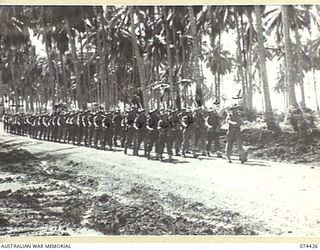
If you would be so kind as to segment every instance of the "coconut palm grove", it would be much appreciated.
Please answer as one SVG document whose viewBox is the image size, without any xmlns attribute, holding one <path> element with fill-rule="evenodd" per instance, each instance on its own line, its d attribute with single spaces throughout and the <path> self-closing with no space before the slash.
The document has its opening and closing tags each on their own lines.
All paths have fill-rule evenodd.
<svg viewBox="0 0 320 250">
<path fill-rule="evenodd" d="M 208 5 L 180 6 L 158 5 L 151 6 L 111 5 L 0 5 L 0 236 L 35 235 L 280 235 L 319 235 L 319 198 L 320 134 L 320 5 Z"/>
</svg>

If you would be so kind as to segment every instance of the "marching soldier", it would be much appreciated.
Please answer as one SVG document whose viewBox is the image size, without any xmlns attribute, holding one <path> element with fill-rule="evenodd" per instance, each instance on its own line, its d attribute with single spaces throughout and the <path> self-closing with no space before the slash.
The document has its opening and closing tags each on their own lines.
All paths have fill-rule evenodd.
<svg viewBox="0 0 320 250">
<path fill-rule="evenodd" d="M 118 108 L 113 116 L 112 120 L 113 126 L 113 142 L 115 147 L 119 146 L 117 144 L 118 139 L 122 137 L 121 134 L 122 131 L 121 122 L 123 118 L 120 112 L 120 108 L 119 110 Z M 123 145 L 121 142 L 121 146 L 123 147 Z"/>
<path fill-rule="evenodd" d="M 102 136 L 101 147 L 104 151 L 105 149 L 106 144 L 108 144 L 110 151 L 112 150 L 112 140 L 113 136 L 112 119 L 112 113 L 108 113 L 102 120 Z"/>
<path fill-rule="evenodd" d="M 93 122 L 95 131 L 94 136 L 94 146 L 97 150 L 98 148 L 98 144 L 99 140 L 101 145 L 102 143 L 102 122 L 103 118 L 102 111 L 99 111 L 94 117 L 94 118 Z"/>
<path fill-rule="evenodd" d="M 219 139 L 220 135 L 221 125 L 220 117 L 216 109 L 210 108 L 209 107 L 208 115 L 207 115 L 205 124 L 207 129 L 207 134 L 206 153 L 209 158 L 210 154 L 212 141 L 214 142 L 214 152 L 217 152 L 217 156 L 220 158 L 221 157 L 220 148 L 220 143 Z"/>
<path fill-rule="evenodd" d="M 169 126 L 168 137 L 172 144 L 172 149 L 174 143 L 175 150 L 175 154 L 176 156 L 180 156 L 179 152 L 181 147 L 182 139 L 182 129 L 179 117 L 178 116 L 177 111 L 176 109 L 172 109 L 169 116 Z"/>
<path fill-rule="evenodd" d="M 88 125 L 88 141 L 87 143 L 89 147 L 92 147 L 92 141 L 94 137 L 95 128 L 94 124 L 94 120 L 95 114 L 91 112 L 88 115 L 87 119 Z"/>
<path fill-rule="evenodd" d="M 205 137 L 204 134 L 206 130 L 205 129 L 205 119 L 203 115 L 201 107 L 198 107 L 195 111 L 193 115 L 193 133 L 194 141 L 193 139 L 194 144 L 193 155 L 195 157 L 197 157 L 197 151 L 198 151 L 202 150 L 203 152 L 202 153 L 204 154 L 204 147 L 203 147 L 205 143 L 204 140 Z"/>
<path fill-rule="evenodd" d="M 192 133 L 193 117 L 191 111 L 192 110 L 188 107 L 185 114 L 182 118 L 182 120 L 181 124 L 183 128 L 183 132 L 182 153 L 183 157 L 186 157 L 186 152 L 189 150 L 190 146 L 190 141 Z"/>
<path fill-rule="evenodd" d="M 125 119 L 124 124 L 125 122 L 126 139 L 124 151 L 125 154 L 127 154 L 127 150 L 132 146 L 132 142 L 135 135 L 135 130 L 133 126 L 135 118 L 136 118 L 136 111 L 135 107 L 132 107 L 130 111 L 128 113 Z"/>
<path fill-rule="evenodd" d="M 239 109 L 240 107 L 236 104 L 235 104 L 230 108 L 231 112 L 227 117 L 226 121 L 228 125 L 227 140 L 226 150 L 227 154 L 228 162 L 231 163 L 231 159 L 232 151 L 234 143 L 236 142 L 239 155 L 243 152 L 242 143 L 240 135 L 240 127 L 243 122 L 239 113 Z"/>
<path fill-rule="evenodd" d="M 147 149 L 147 159 L 150 159 L 150 155 L 153 148 L 153 146 L 155 146 L 156 156 L 156 160 L 158 160 L 158 142 L 159 136 L 157 128 L 159 120 L 158 111 L 159 110 L 155 109 L 151 111 L 150 110 L 147 120 L 146 124 L 147 132 L 147 139 L 148 137 L 147 144 L 148 144 Z"/>
<path fill-rule="evenodd" d="M 163 155 L 165 144 L 167 148 L 168 158 L 169 156 L 169 161 L 172 161 L 172 140 L 169 140 L 168 134 L 169 126 L 169 121 L 167 112 L 165 110 L 161 110 L 160 117 L 160 119 L 158 123 L 159 139 L 159 146 L 158 150 L 160 161 L 163 161 Z"/>
<path fill-rule="evenodd" d="M 134 148 L 133 155 L 137 155 L 138 157 L 138 152 L 140 148 L 141 142 L 145 143 L 144 144 L 144 155 L 146 158 L 147 154 L 147 135 L 146 137 L 147 132 L 146 125 L 147 119 L 144 112 L 144 109 L 140 108 L 138 111 L 137 117 L 135 118 L 134 123 L 135 132 L 136 134 L 134 142 Z"/>
</svg>

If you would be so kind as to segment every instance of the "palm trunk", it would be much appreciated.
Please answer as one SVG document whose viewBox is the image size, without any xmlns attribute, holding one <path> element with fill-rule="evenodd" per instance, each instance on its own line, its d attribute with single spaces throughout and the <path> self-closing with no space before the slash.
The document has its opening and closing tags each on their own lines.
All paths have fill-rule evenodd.
<svg viewBox="0 0 320 250">
<path fill-rule="evenodd" d="M 253 107 L 253 101 L 252 103 L 253 97 L 253 82 L 252 75 L 253 77 L 252 70 L 252 53 L 253 35 L 253 20 L 251 12 L 250 13 L 249 11 L 248 16 L 250 31 L 249 43 L 248 48 L 247 58 L 248 82 L 248 105 L 249 109 L 252 109 Z"/>
<path fill-rule="evenodd" d="M 83 101 L 81 87 L 81 83 L 79 66 L 78 59 L 76 52 L 76 47 L 74 38 L 72 34 L 71 33 L 71 27 L 68 19 L 66 17 L 65 21 L 66 29 L 68 34 L 69 40 L 69 42 L 71 46 L 72 61 L 73 61 L 74 70 L 76 77 L 76 95 L 78 103 L 78 107 L 82 109 Z"/>
<path fill-rule="evenodd" d="M 298 67 L 297 77 L 296 78 L 299 82 L 300 89 L 301 93 L 301 107 L 304 111 L 306 108 L 305 93 L 304 89 L 304 85 L 303 81 L 304 77 L 302 66 L 302 62 L 301 47 L 301 42 L 299 33 L 297 25 L 295 25 L 295 38 L 297 46 Z M 293 17 L 296 19 L 296 16 Z"/>
<path fill-rule="evenodd" d="M 249 97 L 250 93 L 248 91 L 248 64 L 246 47 L 246 43 L 244 34 L 244 30 L 243 25 L 244 27 L 243 19 L 243 15 L 241 12 L 240 19 L 240 28 L 242 44 L 242 51 L 241 55 L 243 55 L 244 74 L 244 79 L 245 87 L 244 85 L 245 92 L 243 92 L 243 98 L 245 102 L 247 107 L 250 108 L 249 103 Z"/>
<path fill-rule="evenodd" d="M 90 63 L 90 56 L 89 39 L 89 29 L 87 25 L 85 25 L 86 34 L 86 38 L 87 42 L 86 45 L 86 54 L 87 64 L 86 62 L 87 68 L 87 82 L 86 86 L 88 93 L 87 98 L 89 102 L 92 102 L 91 92 L 90 85 L 91 80 Z"/>
<path fill-rule="evenodd" d="M 238 58 L 239 62 L 239 63 L 238 67 L 241 79 L 242 87 L 243 107 L 244 105 L 245 109 L 247 105 L 246 102 L 246 92 L 244 76 L 243 67 L 242 53 L 241 42 L 241 34 L 239 28 L 239 26 L 238 15 L 236 11 L 235 16 L 236 25 L 237 33 L 237 44 L 239 52 Z"/>
<path fill-rule="evenodd" d="M 198 38 L 197 26 L 195 17 L 193 9 L 193 6 L 187 6 L 190 20 L 192 36 L 193 48 L 194 52 L 193 57 L 193 70 L 195 78 L 196 86 L 196 93 L 195 100 L 198 106 L 202 106 L 203 104 L 202 89 L 200 75 L 199 59 L 200 55 L 199 39 Z"/>
<path fill-rule="evenodd" d="M 66 101 L 67 101 L 68 94 L 68 90 L 66 76 L 64 62 L 63 58 L 63 54 L 61 52 L 60 54 L 60 59 L 62 74 L 62 78 L 63 86 L 64 90 L 62 96 L 63 96 L 63 100 Z"/>
<path fill-rule="evenodd" d="M 315 94 L 316 108 L 318 112 L 320 111 L 319 108 L 318 98 L 317 85 L 315 73 L 315 69 L 313 66 L 312 70 L 313 74 L 314 90 Z"/>
<path fill-rule="evenodd" d="M 132 24 L 131 26 L 132 40 L 132 41 L 137 62 L 138 70 L 139 72 L 140 84 L 143 97 L 144 110 L 145 109 L 147 113 L 148 111 L 148 97 L 146 91 L 146 84 L 145 67 L 143 59 L 140 53 L 139 47 L 138 46 L 137 39 L 135 31 L 134 18 L 134 14 L 133 7 L 131 6 L 129 6 L 129 13 Z"/>
<path fill-rule="evenodd" d="M 170 46 L 171 44 L 169 33 L 169 27 L 168 23 L 166 19 L 167 19 L 166 7 L 162 7 L 163 17 L 164 15 L 163 21 L 165 26 L 166 38 L 166 45 L 167 55 L 169 76 L 170 92 L 171 105 L 175 108 L 176 107 L 175 98 L 173 78 L 173 68 L 171 52 Z"/>
<path fill-rule="evenodd" d="M 284 5 L 282 6 L 281 6 L 284 35 L 285 52 L 286 64 L 286 70 L 288 82 L 289 94 L 289 105 L 291 105 L 295 107 L 299 107 L 298 106 L 295 93 L 295 85 L 294 74 L 293 59 L 291 46 L 290 35 L 289 23 L 288 16 L 288 6 Z"/>
<path fill-rule="evenodd" d="M 260 65 L 261 81 L 262 79 L 264 98 L 265 110 L 268 114 L 272 112 L 272 107 L 270 97 L 268 81 L 267 75 L 266 64 L 265 50 L 263 40 L 263 31 L 262 24 L 261 11 L 260 6 L 256 5 L 255 6 L 256 23 L 257 29 L 258 46 L 259 60 Z"/>
</svg>

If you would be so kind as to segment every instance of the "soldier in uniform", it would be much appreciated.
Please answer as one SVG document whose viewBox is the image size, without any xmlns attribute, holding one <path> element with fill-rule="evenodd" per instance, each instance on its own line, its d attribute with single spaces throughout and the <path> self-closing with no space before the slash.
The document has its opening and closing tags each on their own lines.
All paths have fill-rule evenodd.
<svg viewBox="0 0 320 250">
<path fill-rule="evenodd" d="M 103 118 L 103 113 L 104 112 L 100 111 L 94 116 L 93 124 L 94 122 L 94 127 L 95 131 L 94 136 L 94 146 L 97 150 L 98 148 L 98 144 L 99 140 L 101 145 L 102 143 L 102 121 L 104 117 Z"/>
<path fill-rule="evenodd" d="M 217 152 L 217 156 L 220 158 L 221 157 L 220 148 L 220 136 L 221 124 L 220 117 L 216 109 L 212 108 L 209 108 L 208 114 L 206 118 L 206 122 L 205 122 L 207 130 L 207 134 L 206 153 L 209 158 L 211 149 L 212 141 L 214 141 L 214 152 Z"/>
<path fill-rule="evenodd" d="M 88 146 L 88 144 L 89 126 L 88 118 L 89 118 L 90 111 L 87 110 L 83 113 L 82 118 L 82 136 L 85 146 Z"/>
<path fill-rule="evenodd" d="M 64 111 L 61 111 L 59 114 L 58 121 L 57 119 L 58 131 L 58 141 L 61 142 L 66 143 L 67 135 L 67 128 L 66 119 L 66 115 Z"/>
<path fill-rule="evenodd" d="M 158 144 L 159 136 L 157 126 L 158 126 L 159 118 L 158 111 L 159 110 L 155 109 L 151 111 L 150 110 L 147 120 L 146 124 L 147 132 L 147 159 L 150 159 L 150 155 L 154 145 L 155 145 L 156 157 L 157 160 L 158 158 Z"/>
<path fill-rule="evenodd" d="M 58 112 L 56 112 L 53 114 L 52 121 L 52 141 L 56 142 L 58 141 L 59 129 L 58 121 L 59 117 L 58 116 Z"/>
<path fill-rule="evenodd" d="M 204 140 L 205 137 L 204 134 L 206 130 L 205 129 L 205 119 L 203 115 L 203 111 L 202 111 L 201 107 L 197 107 L 199 108 L 196 108 L 194 113 L 193 116 L 193 140 L 194 143 L 193 154 L 194 157 L 197 157 L 197 151 L 198 151 L 202 150 L 203 152 L 202 153 L 204 154 L 204 147 L 203 147 L 205 143 Z"/>
<path fill-rule="evenodd" d="M 107 143 L 111 152 L 112 148 L 112 141 L 113 135 L 112 118 L 112 113 L 109 113 L 105 115 L 102 120 L 102 136 L 101 147 L 104 151 L 105 149 L 105 147 Z"/>
<path fill-rule="evenodd" d="M 121 133 L 122 131 L 121 122 L 123 118 L 120 112 L 120 109 L 117 109 L 115 113 L 112 118 L 113 128 L 113 142 L 115 147 L 118 147 L 117 142 L 120 137 L 121 140 Z M 123 145 L 121 142 L 121 146 L 123 147 Z"/>
<path fill-rule="evenodd" d="M 124 153 L 127 154 L 127 150 L 132 146 L 132 142 L 134 138 L 135 134 L 135 130 L 133 126 L 135 118 L 136 118 L 136 111 L 135 107 L 132 107 L 130 111 L 128 113 L 126 117 L 124 123 L 125 121 L 126 133 L 126 140 L 125 144 Z"/>
<path fill-rule="evenodd" d="M 138 155 L 139 150 L 142 142 L 144 143 L 144 155 L 146 158 L 147 154 L 147 131 L 146 126 L 147 118 L 144 112 L 145 112 L 145 110 L 141 108 L 138 111 L 138 113 L 134 121 L 134 125 L 133 125 L 136 132 L 135 131 L 136 134 L 134 142 L 134 146 L 133 155 Z"/>
<path fill-rule="evenodd" d="M 82 111 L 81 111 L 77 112 L 77 114 L 75 120 L 76 118 L 76 137 L 77 145 L 81 145 L 83 133 L 83 126 L 82 119 L 83 115 Z"/>
<path fill-rule="evenodd" d="M 165 110 L 161 110 L 160 117 L 160 119 L 158 123 L 159 139 L 159 145 L 158 152 L 160 160 L 161 161 L 163 161 L 163 155 L 165 144 L 167 148 L 168 158 L 169 156 L 169 161 L 172 161 L 172 140 L 169 140 L 168 134 L 169 130 L 169 120 L 167 112 Z"/>
<path fill-rule="evenodd" d="M 88 115 L 87 119 L 88 125 L 88 141 L 87 143 L 89 147 L 92 147 L 92 140 L 94 137 L 95 128 L 94 124 L 94 120 L 95 114 L 91 112 Z"/>
<path fill-rule="evenodd" d="M 177 110 L 173 108 L 170 112 L 169 119 L 169 126 L 168 137 L 172 146 L 171 145 L 172 149 L 174 144 L 175 150 L 175 154 L 176 156 L 180 156 L 179 152 L 181 147 L 182 137 L 182 129 L 179 117 L 178 118 Z"/>
<path fill-rule="evenodd" d="M 240 135 L 240 127 L 243 122 L 239 112 L 239 105 L 235 104 L 230 108 L 231 112 L 228 115 L 226 119 L 227 125 L 228 123 L 227 141 L 226 150 L 229 163 L 232 163 L 231 159 L 232 151 L 234 143 L 236 142 L 239 155 L 243 152 L 242 143 Z"/>
<path fill-rule="evenodd" d="M 193 118 L 192 113 L 190 108 L 187 108 L 185 115 L 182 118 L 182 120 L 181 124 L 183 128 L 183 132 L 182 153 L 183 157 L 186 157 L 186 152 L 189 150 L 190 146 L 190 141 L 192 133 Z"/>
</svg>

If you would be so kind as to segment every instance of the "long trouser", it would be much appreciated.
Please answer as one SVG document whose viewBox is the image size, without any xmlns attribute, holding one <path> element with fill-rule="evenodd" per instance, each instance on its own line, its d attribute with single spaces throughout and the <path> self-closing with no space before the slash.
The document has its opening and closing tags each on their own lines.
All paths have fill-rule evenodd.
<svg viewBox="0 0 320 250">
<path fill-rule="evenodd" d="M 134 141 L 134 155 L 138 155 L 138 151 L 140 150 L 140 146 L 143 141 L 144 145 L 144 155 L 147 156 L 147 130 L 145 128 L 141 128 L 135 133 L 137 133 Z"/>
<path fill-rule="evenodd" d="M 126 139 L 124 153 L 127 154 L 128 147 L 129 148 L 130 148 L 132 144 L 133 139 L 135 135 L 135 129 L 133 127 L 129 127 L 126 132 Z"/>
<path fill-rule="evenodd" d="M 172 157 L 172 142 L 173 142 L 169 137 L 167 133 L 165 132 L 162 133 L 162 132 L 163 131 L 159 132 L 159 147 L 158 151 L 160 158 L 161 161 L 164 150 L 165 145 L 167 148 L 167 152 L 169 156 L 169 159 L 173 158 Z"/>
<path fill-rule="evenodd" d="M 227 140 L 226 149 L 227 155 L 229 158 L 232 154 L 232 151 L 234 143 L 238 144 L 237 145 L 237 149 L 239 154 L 243 151 L 242 142 L 240 134 L 240 129 L 238 128 L 233 128 L 229 130 L 227 134 Z"/>
<path fill-rule="evenodd" d="M 148 133 L 147 142 L 148 146 L 147 147 L 147 157 L 150 158 L 150 154 L 153 148 L 153 146 L 155 146 L 155 150 L 157 154 L 158 153 L 159 141 L 159 132 L 156 130 L 150 130 Z"/>
<path fill-rule="evenodd" d="M 88 129 L 88 146 L 91 147 L 92 145 L 92 141 L 94 137 L 94 133 L 95 131 L 94 126 L 90 126 Z"/>
<path fill-rule="evenodd" d="M 192 133 L 191 128 L 184 128 L 183 133 L 182 152 L 185 157 L 185 153 L 189 150 L 190 146 L 191 133 L 191 131 Z"/>
<path fill-rule="evenodd" d="M 98 144 L 99 140 L 101 144 L 102 139 L 101 141 L 102 137 L 101 139 L 102 135 L 102 129 L 100 128 L 95 128 L 94 140 L 94 144 L 95 148 L 98 148 Z"/>
<path fill-rule="evenodd" d="M 118 146 L 117 142 L 119 138 L 120 140 L 121 138 L 121 129 L 122 131 L 121 125 L 115 125 L 115 127 L 113 129 L 113 140 L 114 146 Z"/>
<path fill-rule="evenodd" d="M 106 128 L 102 129 L 102 136 L 101 147 L 104 151 L 105 149 L 106 144 L 108 144 L 110 150 L 112 150 L 112 143 L 113 133 L 113 129 L 111 128 Z"/>
<path fill-rule="evenodd" d="M 211 151 L 212 147 L 212 142 L 214 142 L 214 150 L 213 150 L 214 152 L 219 151 L 220 151 L 220 136 L 218 132 L 213 131 L 209 131 L 207 132 L 207 136 L 206 151 L 209 153 Z"/>
</svg>

